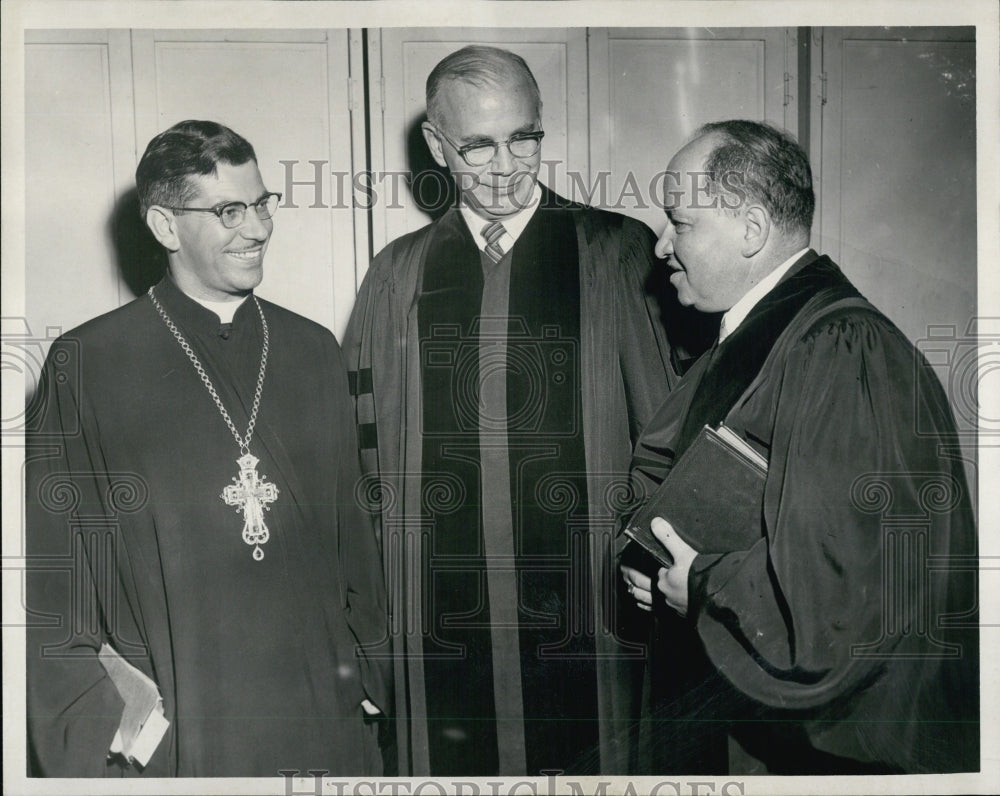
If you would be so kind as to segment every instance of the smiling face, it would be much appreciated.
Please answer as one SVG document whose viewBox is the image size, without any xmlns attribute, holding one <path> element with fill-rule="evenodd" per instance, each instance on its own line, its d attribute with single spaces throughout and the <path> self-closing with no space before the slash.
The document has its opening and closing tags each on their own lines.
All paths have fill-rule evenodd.
<svg viewBox="0 0 1000 796">
<path fill-rule="evenodd" d="M 505 142 L 514 134 L 541 130 L 541 123 L 535 97 L 530 88 L 522 80 L 509 85 L 479 87 L 460 80 L 449 80 L 441 87 L 440 102 L 441 113 L 440 130 L 459 146 L 486 141 Z M 541 159 L 541 149 L 529 158 L 514 158 L 506 146 L 499 146 L 493 160 L 485 166 L 469 166 L 450 142 L 437 134 L 433 124 L 425 123 L 423 131 L 432 155 L 439 165 L 447 167 L 453 175 L 462 198 L 471 209 L 485 219 L 502 219 L 524 208 L 531 199 Z"/>
<path fill-rule="evenodd" d="M 667 171 L 671 179 L 666 196 L 667 225 L 654 248 L 658 257 L 665 258 L 672 272 L 670 280 L 678 292 L 679 302 L 705 312 L 715 312 L 729 310 L 753 285 L 756 277 L 752 261 L 746 255 L 747 224 L 744 210 L 728 210 L 724 208 L 725 195 L 708 194 L 705 161 L 717 141 L 710 136 L 706 136 L 693 141 L 678 152 L 670 162 Z"/>
<path fill-rule="evenodd" d="M 192 176 L 187 179 L 196 192 L 184 205 L 192 207 L 209 208 L 229 202 L 242 202 L 249 205 L 243 223 L 234 229 L 226 229 L 215 214 L 198 212 L 172 214 L 173 232 L 169 256 L 171 272 L 179 287 L 188 295 L 212 301 L 234 300 L 245 296 L 262 281 L 264 256 L 273 227 L 272 219 L 260 220 L 251 205 L 267 193 L 257 165 L 253 160 L 237 166 L 220 161 L 215 175 Z"/>
</svg>

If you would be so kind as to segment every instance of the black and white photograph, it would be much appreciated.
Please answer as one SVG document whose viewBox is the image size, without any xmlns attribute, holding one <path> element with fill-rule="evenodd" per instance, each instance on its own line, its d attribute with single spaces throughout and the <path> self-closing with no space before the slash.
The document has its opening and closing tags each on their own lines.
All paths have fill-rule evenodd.
<svg viewBox="0 0 1000 796">
<path fill-rule="evenodd" d="M 995 793 L 998 789 L 997 489 L 1000 235 L 1000 10 L 995 3 L 600 0 L 369 2 L 23 0 L 2 4 L 3 792 L 14 794 L 606 794 Z"/>
</svg>

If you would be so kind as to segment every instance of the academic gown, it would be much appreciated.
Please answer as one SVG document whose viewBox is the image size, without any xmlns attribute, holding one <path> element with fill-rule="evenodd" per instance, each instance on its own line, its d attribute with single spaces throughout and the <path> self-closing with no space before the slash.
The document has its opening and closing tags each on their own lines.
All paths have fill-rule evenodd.
<svg viewBox="0 0 1000 796">
<path fill-rule="evenodd" d="M 633 765 L 629 751 L 638 698 L 636 673 L 645 648 L 628 640 L 637 612 L 623 594 L 609 554 L 616 515 L 628 503 L 627 466 L 633 442 L 676 377 L 660 311 L 646 284 L 652 268 L 653 235 L 637 221 L 570 203 L 543 188 L 541 205 L 503 262 L 493 265 L 479 250 L 456 207 L 425 228 L 397 239 L 376 257 L 360 291 L 345 341 L 373 510 L 379 514 L 396 654 L 396 738 L 400 774 L 538 774 L 540 770 L 625 772 Z"/>
<path fill-rule="evenodd" d="M 31 774 L 38 776 L 134 776 L 140 771 L 105 762 L 124 705 L 95 655 L 106 642 L 158 684 L 170 727 L 143 772 L 146 776 L 280 776 L 279 770 L 323 769 L 338 775 L 381 773 L 377 742 L 359 707 L 365 697 L 386 708 L 390 701 L 385 664 L 371 653 L 386 636 L 386 607 L 379 555 L 371 520 L 353 497 L 359 474 L 355 425 L 339 346 L 329 330 L 261 299 L 269 330 L 269 355 L 251 454 L 260 459 L 256 472 L 279 491 L 263 515 L 271 535 L 258 562 L 242 537 L 243 513 L 220 498 L 238 472 L 239 448 L 197 372 L 146 295 L 61 337 L 53 345 L 33 408 L 27 455 L 27 719 Z M 168 277 L 154 288 L 157 298 L 197 354 L 241 435 L 247 431 L 263 343 L 261 322 L 252 299 L 240 306 L 228 331 L 215 315 L 180 292 Z"/>
<path fill-rule="evenodd" d="M 768 458 L 759 541 L 744 550 L 696 557 L 690 570 L 687 620 L 665 610 L 652 674 L 658 695 L 649 717 L 659 758 L 681 765 L 699 758 L 716 727 L 729 729 L 738 745 L 730 745 L 733 773 L 917 773 L 979 770 L 978 658 L 975 525 L 952 416 L 941 385 L 924 359 L 892 323 L 862 298 L 830 260 L 809 251 L 724 342 L 705 354 L 680 382 L 647 427 L 636 448 L 632 471 L 641 491 L 655 488 L 703 425 L 724 422 Z M 692 734 L 701 738 L 701 751 L 685 743 Z"/>
</svg>

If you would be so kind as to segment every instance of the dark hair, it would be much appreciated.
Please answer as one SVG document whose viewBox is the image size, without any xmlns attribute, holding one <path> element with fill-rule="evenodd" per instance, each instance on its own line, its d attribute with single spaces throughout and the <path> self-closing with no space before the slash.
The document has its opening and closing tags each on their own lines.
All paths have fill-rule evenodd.
<svg viewBox="0 0 1000 796">
<path fill-rule="evenodd" d="M 697 137 L 709 135 L 718 136 L 720 140 L 707 156 L 705 166 L 712 189 L 739 197 L 737 208 L 752 200 L 766 208 L 775 224 L 784 232 L 810 231 L 812 225 L 815 203 L 810 166 L 807 154 L 791 135 L 767 123 L 744 120 L 731 120 L 706 124 L 698 130 Z"/>
<path fill-rule="evenodd" d="M 235 166 L 257 160 L 252 145 L 228 127 L 212 121 L 188 120 L 178 123 L 154 137 L 149 143 L 136 169 L 136 182 L 141 215 L 144 216 L 151 205 L 180 206 L 192 198 L 195 188 L 188 178 L 193 176 L 216 175 L 218 163 L 223 162 Z"/>
<path fill-rule="evenodd" d="M 542 103 L 537 83 L 530 69 L 523 58 L 505 49 L 482 45 L 469 45 L 449 54 L 434 67 L 426 81 L 426 102 L 428 119 L 434 124 L 440 124 L 443 120 L 438 97 L 443 83 L 449 80 L 460 80 L 481 88 L 504 86 L 523 80 L 533 95 L 537 111 L 541 113 Z"/>
</svg>

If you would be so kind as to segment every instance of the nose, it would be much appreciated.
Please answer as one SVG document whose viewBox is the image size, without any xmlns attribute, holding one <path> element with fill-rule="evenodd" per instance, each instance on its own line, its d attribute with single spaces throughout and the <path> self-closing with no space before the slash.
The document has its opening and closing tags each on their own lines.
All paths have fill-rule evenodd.
<svg viewBox="0 0 1000 796">
<path fill-rule="evenodd" d="M 666 226 L 660 236 L 654 248 L 655 255 L 660 258 L 668 258 L 673 252 L 674 228 L 668 219 Z"/>
<path fill-rule="evenodd" d="M 510 151 L 508 143 L 501 143 L 497 145 L 496 153 L 490 165 L 490 169 L 491 173 L 503 175 L 509 175 L 515 172 L 517 168 L 516 160 Z"/>
<path fill-rule="evenodd" d="M 261 219 L 256 211 L 253 207 L 249 207 L 245 213 L 244 220 L 239 229 L 241 236 L 249 240 L 262 241 L 266 240 L 269 236 L 273 228 L 273 220 L 269 218 L 267 219 Z"/>
</svg>

